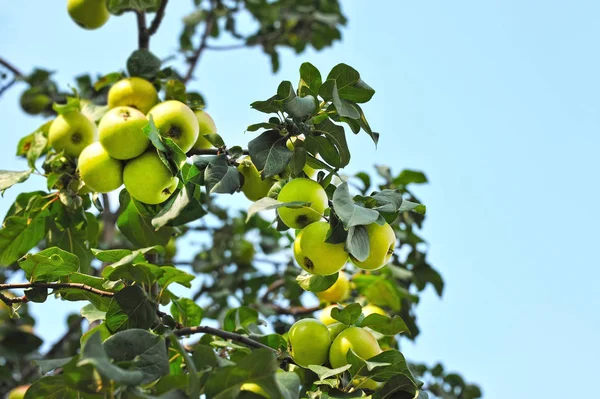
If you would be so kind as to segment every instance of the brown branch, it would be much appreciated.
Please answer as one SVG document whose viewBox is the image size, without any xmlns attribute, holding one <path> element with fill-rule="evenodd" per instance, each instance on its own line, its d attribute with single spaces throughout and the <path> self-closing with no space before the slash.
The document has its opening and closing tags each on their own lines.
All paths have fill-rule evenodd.
<svg viewBox="0 0 600 399">
<path fill-rule="evenodd" d="M 139 10 L 135 10 L 136 17 L 137 21 L 138 31 L 138 49 L 144 49 L 149 50 L 149 37 L 148 32 L 146 26 L 146 17 L 144 12 Z"/>
<path fill-rule="evenodd" d="M 198 47 L 194 52 L 192 56 L 189 60 L 189 66 L 185 76 L 182 82 L 187 83 L 192 78 L 194 70 L 199 62 L 201 55 L 206 48 L 207 44 L 208 37 L 212 29 L 215 19 L 214 8 L 209 11 L 205 24 L 205 29 Z"/>
<path fill-rule="evenodd" d="M 263 302 L 267 302 L 268 300 L 269 295 L 281 287 L 285 284 L 285 279 L 282 278 L 275 281 L 271 284 L 268 286 L 266 291 L 261 298 L 262 303 Z"/>
<path fill-rule="evenodd" d="M 20 77 L 24 76 L 22 72 L 20 70 L 4 59 L 0 57 L 0 64 L 13 73 L 16 77 Z"/>
<path fill-rule="evenodd" d="M 278 314 L 283 315 L 292 315 L 296 316 L 310 314 L 316 311 L 320 310 L 320 306 L 309 307 L 299 306 L 284 307 L 274 303 L 269 300 L 269 295 L 274 292 L 285 284 L 285 279 L 282 278 L 275 281 L 267 287 L 266 291 L 261 298 L 261 302 L 268 307 Z"/>
<path fill-rule="evenodd" d="M 0 284 L 0 291 L 12 289 L 42 288 L 56 289 L 65 288 L 79 289 L 93 293 L 102 297 L 114 297 L 114 292 L 105 291 L 80 283 L 59 283 L 31 282 L 25 283 L 18 283 Z M 26 296 L 14 298 L 9 298 L 2 294 L 0 294 L 0 300 L 1 300 L 8 305 L 19 302 L 27 302 L 28 300 Z"/>
<path fill-rule="evenodd" d="M 226 339 L 239 342 L 247 346 L 255 348 L 261 348 L 268 349 L 272 351 L 276 352 L 276 350 L 270 347 L 252 339 L 246 336 L 230 332 L 225 331 L 215 328 L 207 326 L 198 326 L 194 327 L 188 327 L 176 330 L 172 333 L 179 337 L 199 333 L 205 333 L 216 336 Z"/>
<path fill-rule="evenodd" d="M 15 303 L 19 303 L 26 302 L 26 300 L 25 296 L 19 297 L 9 297 L 0 292 L 0 300 L 9 306 Z"/>
<path fill-rule="evenodd" d="M 16 77 L 7 84 L 4 87 L 0 88 L 0 96 L 6 91 L 12 87 L 17 81 Z"/>
<path fill-rule="evenodd" d="M 193 155 L 219 155 L 225 152 L 221 149 L 216 148 L 212 148 L 210 149 L 193 149 L 187 153 L 188 156 Z M 243 154 L 245 155 L 249 155 L 249 150 L 247 149 L 243 149 Z"/>
<path fill-rule="evenodd" d="M 163 19 L 165 14 L 165 10 L 168 2 L 168 0 L 162 0 L 160 5 L 152 22 L 150 26 L 147 30 L 147 34 L 149 37 L 155 34 L 157 31 Z"/>
</svg>

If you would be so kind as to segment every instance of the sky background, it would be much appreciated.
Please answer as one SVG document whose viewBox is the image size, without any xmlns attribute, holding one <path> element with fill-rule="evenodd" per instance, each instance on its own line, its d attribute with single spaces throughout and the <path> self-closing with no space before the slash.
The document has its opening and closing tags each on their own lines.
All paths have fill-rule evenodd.
<svg viewBox="0 0 600 399">
<path fill-rule="evenodd" d="M 278 75 L 271 74 L 269 60 L 257 49 L 204 53 L 191 88 L 199 89 L 208 99 L 208 109 L 228 143 L 246 143 L 253 135 L 243 133 L 247 125 L 264 120 L 262 115 L 248 107 L 252 101 L 271 97 L 281 80 L 297 81 L 299 64 L 309 60 L 325 74 L 338 62 L 349 63 L 378 92 L 364 109 L 372 127 L 382 134 L 377 151 L 366 134 L 348 137 L 354 161 L 346 172 L 369 170 L 377 163 L 388 163 L 396 173 L 405 168 L 424 170 L 431 183 L 416 190 L 429 209 L 423 234 L 430 243 L 430 260 L 445 277 L 446 290 L 442 301 L 428 288 L 417 311 L 422 332 L 414 344 L 405 344 L 403 350 L 409 359 L 433 363 L 442 360 L 448 369 L 461 372 L 468 380 L 481 384 L 486 398 L 539 398 L 590 397 L 590 382 L 596 379 L 600 298 L 597 286 L 600 279 L 596 250 L 600 209 L 596 202 L 598 195 L 600 104 L 600 58 L 598 52 L 600 2 L 594 1 L 523 0 L 342 1 L 349 22 L 341 42 L 321 53 L 310 51 L 300 56 L 284 51 Z M 65 87 L 81 72 L 104 74 L 124 68 L 126 58 L 138 43 L 132 14 L 112 19 L 101 30 L 84 32 L 69 20 L 62 1 L 0 1 L 0 55 L 26 72 L 38 65 L 56 71 L 55 78 Z M 13 155 L 19 138 L 37 128 L 44 120 L 25 116 L 17 105 L 22 86 L 16 86 L 0 98 L 0 169 L 23 170 L 27 164 Z M 171 1 L 163 25 L 150 46 L 160 58 L 175 53 L 181 20 L 192 1 Z M 63 311 L 80 308 L 52 301 L 31 307 L 41 318 L 37 329 L 59 336 L 64 328 Z M 33 176 L 28 183 L 8 191 L 0 201 L 0 214 L 4 214 L 20 190 L 39 188 L 43 181 Z"/>
</svg>

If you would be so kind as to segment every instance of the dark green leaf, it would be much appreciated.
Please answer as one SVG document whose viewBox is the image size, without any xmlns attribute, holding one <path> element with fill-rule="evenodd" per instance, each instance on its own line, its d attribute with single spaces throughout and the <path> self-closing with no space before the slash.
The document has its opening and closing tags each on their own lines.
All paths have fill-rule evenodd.
<svg viewBox="0 0 600 399">
<path fill-rule="evenodd" d="M 250 325 L 258 323 L 258 312 L 254 309 L 244 306 L 229 310 L 226 314 L 223 323 L 223 328 L 227 331 L 233 332 L 240 331 L 245 332 Z"/>
<path fill-rule="evenodd" d="M 179 226 L 197 220 L 207 214 L 206 210 L 202 206 L 200 200 L 194 194 L 196 189 L 196 185 L 192 183 L 188 184 L 171 196 L 152 220 L 152 224 L 154 228 L 158 229 L 166 225 L 175 226 Z"/>
<path fill-rule="evenodd" d="M 278 131 L 272 130 L 264 132 L 259 136 L 249 142 L 248 147 L 250 156 L 256 168 L 260 171 L 263 179 L 273 176 L 283 171 L 291 159 L 292 153 L 285 145 L 286 137 L 280 135 Z"/>
<path fill-rule="evenodd" d="M 56 247 L 51 247 L 37 253 L 28 255 L 19 261 L 19 265 L 25 272 L 29 281 L 55 281 L 64 276 L 67 276 L 79 270 L 79 260 L 77 256 Z"/>
<path fill-rule="evenodd" d="M 152 225 L 152 220 L 157 214 L 155 208 L 132 199 L 127 191 L 124 188 L 119 195 L 121 209 L 125 209 L 120 215 L 117 221 L 118 228 L 129 241 L 139 247 L 147 247 L 155 245 L 166 245 L 169 240 L 173 235 L 173 228 L 164 226 L 157 230 Z"/>
<path fill-rule="evenodd" d="M 320 87 L 322 83 L 321 75 L 319 71 L 316 67 L 309 63 L 305 61 L 300 67 L 300 81 L 298 87 L 301 94 L 310 94 L 316 96 L 319 92 Z M 304 91 L 308 88 L 308 92 Z"/>
<path fill-rule="evenodd" d="M 337 187 L 333 196 L 333 206 L 336 213 L 346 229 L 354 226 L 363 225 L 367 225 L 376 221 L 379 217 L 379 213 L 375 210 L 366 208 L 360 205 L 355 204 L 350 194 L 347 182 L 344 182 Z"/>
<path fill-rule="evenodd" d="M 423 172 L 405 169 L 393 180 L 393 184 L 405 186 L 409 184 L 421 184 L 429 182 L 427 178 Z"/>
<path fill-rule="evenodd" d="M 116 293 L 111 302 L 106 315 L 106 325 L 111 332 L 115 332 L 132 328 L 148 329 L 153 325 L 156 320 L 156 313 L 155 306 L 139 285 L 135 285 L 126 287 Z"/>
<path fill-rule="evenodd" d="M 334 274 L 326 276 L 315 275 L 303 272 L 295 278 L 296 280 L 301 287 L 306 291 L 315 292 L 321 292 L 326 290 L 332 286 L 338 279 L 339 273 Z"/>
<path fill-rule="evenodd" d="M 49 212 L 47 209 L 30 218 L 26 216 L 10 216 L 5 219 L 0 232 L 0 265 L 7 266 L 13 263 L 39 243 L 46 233 L 46 220 L 49 216 Z"/>
<path fill-rule="evenodd" d="M 353 303 L 341 308 L 336 307 L 332 308 L 331 313 L 331 317 L 336 320 L 344 324 L 348 325 L 352 325 L 356 323 L 359 319 L 361 317 L 362 309 L 361 305 L 357 303 Z"/>
<path fill-rule="evenodd" d="M 185 326 L 195 326 L 199 325 L 202 319 L 203 311 L 193 300 L 186 298 L 180 298 L 172 300 L 171 310 L 171 314 L 176 321 Z"/>
<path fill-rule="evenodd" d="M 204 180 L 209 194 L 218 193 L 225 193 L 232 194 L 241 187 L 240 174 L 236 168 L 228 164 L 227 155 L 222 154 L 212 158 L 204 172 Z"/>
<path fill-rule="evenodd" d="M 361 323 L 361 327 L 369 327 L 374 330 L 384 335 L 393 336 L 400 333 L 404 332 L 410 335 L 410 331 L 405 322 L 397 315 L 392 318 L 379 314 L 374 313 L 367 316 Z"/>
</svg>

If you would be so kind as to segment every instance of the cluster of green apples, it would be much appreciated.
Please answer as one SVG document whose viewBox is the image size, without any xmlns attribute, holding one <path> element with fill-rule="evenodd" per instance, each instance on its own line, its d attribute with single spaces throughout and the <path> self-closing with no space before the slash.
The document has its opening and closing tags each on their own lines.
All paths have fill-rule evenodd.
<svg viewBox="0 0 600 399">
<path fill-rule="evenodd" d="M 109 12 L 106 6 L 106 0 L 67 0 L 67 9 L 68 13 L 74 22 L 78 24 L 82 28 L 90 30 L 97 29 L 104 25 L 108 20 L 110 16 Z"/>
<path fill-rule="evenodd" d="M 105 193 L 115 190 L 123 184 L 131 196 L 141 202 L 148 204 L 160 204 L 171 196 L 177 187 L 178 179 L 162 161 L 143 130 L 151 116 L 161 136 L 172 139 L 185 153 L 196 148 L 205 148 L 211 144 L 204 138 L 204 134 L 216 133 L 216 127 L 210 115 L 201 110 L 194 111 L 185 104 L 175 100 L 159 101 L 157 90 L 149 81 L 138 77 L 131 77 L 120 80 L 111 87 L 108 93 L 108 112 L 102 117 L 97 126 L 79 111 L 75 110 L 58 115 L 51 125 L 49 131 L 49 143 L 57 151 L 63 151 L 67 155 L 78 159 L 78 169 L 81 179 L 92 192 Z"/>
<path fill-rule="evenodd" d="M 325 276 L 334 274 L 343 268 L 349 258 L 358 268 L 366 270 L 376 270 L 387 264 L 394 251 L 396 243 L 396 238 L 392 227 L 386 223 L 382 225 L 375 223 L 367 224 L 366 229 L 369 237 L 370 249 L 369 255 L 364 261 L 360 261 L 351 256 L 345 249 L 344 243 L 333 244 L 325 242 L 329 226 L 327 222 L 321 220 L 328 206 L 328 197 L 322 186 L 313 180 L 306 178 L 296 178 L 287 183 L 280 191 L 277 199 L 282 202 L 293 202 L 297 201 L 310 203 L 310 206 L 295 208 L 282 207 L 277 209 L 278 214 L 283 223 L 289 227 L 300 231 L 296 236 L 293 247 L 294 256 L 298 264 L 308 273 Z"/>
<path fill-rule="evenodd" d="M 383 352 L 372 332 L 365 328 L 350 326 L 337 322 L 327 325 L 317 319 L 307 318 L 298 321 L 292 325 L 288 333 L 288 340 L 291 357 L 297 365 L 304 367 L 311 365 L 323 365 L 327 363 L 333 368 L 344 367 L 348 362 L 346 358 L 348 352 L 351 348 L 358 356 L 366 360 Z M 373 389 L 377 388 L 377 382 L 370 381 L 355 381 L 354 383 L 366 388 Z"/>
</svg>

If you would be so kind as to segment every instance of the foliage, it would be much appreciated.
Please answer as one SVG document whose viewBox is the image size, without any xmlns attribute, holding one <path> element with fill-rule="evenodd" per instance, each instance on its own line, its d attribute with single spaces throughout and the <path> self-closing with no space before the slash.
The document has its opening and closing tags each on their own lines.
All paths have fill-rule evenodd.
<svg viewBox="0 0 600 399">
<path fill-rule="evenodd" d="M 118 195 L 119 207 L 110 204 L 111 195 L 89 192 L 77 173 L 77 160 L 51 148 L 48 138 L 49 121 L 18 141 L 17 153 L 29 167 L 21 171 L 0 171 L 0 191 L 14 189 L 33 174 L 46 178 L 45 190 L 20 193 L 4 217 L 0 235 L 0 393 L 19 385 L 32 384 L 25 397 L 140 398 L 243 398 L 258 397 L 248 387 L 258 387 L 271 398 L 423 398 L 429 392 L 444 398 L 471 399 L 482 397 L 479 388 L 439 365 L 433 368 L 408 363 L 399 350 L 401 339 L 414 340 L 419 334 L 416 311 L 421 292 L 429 285 L 441 296 L 445 287 L 441 275 L 427 260 L 427 244 L 419 233 L 425 218 L 425 207 L 414 194 L 414 186 L 428 182 L 424 173 L 408 169 L 397 172 L 386 166 L 377 166 L 375 177 L 365 171 L 349 176 L 341 171 L 352 161 L 348 143 L 354 134 L 367 134 L 376 145 L 380 134 L 372 129 L 360 105 L 370 101 L 375 92 L 352 66 L 340 63 L 325 75 L 309 62 L 300 65 L 298 85 L 283 80 L 271 98 L 250 104 L 257 112 L 257 122 L 246 128 L 253 136 L 245 149 L 216 132 L 204 136 L 215 148 L 184 154 L 174 141 L 161 135 L 151 118 L 144 131 L 161 160 L 180 181 L 176 192 L 160 206 L 138 202 L 123 188 Z M 181 73 L 145 48 L 161 21 L 167 0 L 109 0 L 106 5 L 113 16 L 133 11 L 141 22 L 154 12 L 152 24 L 139 27 L 140 45 L 124 64 L 127 68 L 98 77 L 78 76 L 73 92 L 62 91 L 49 72 L 38 68 L 30 74 L 17 76 L 28 88 L 52 100 L 37 113 L 46 116 L 79 110 L 96 123 L 107 112 L 107 90 L 123 76 L 138 76 L 151 81 L 165 100 L 174 99 L 187 103 L 192 109 L 203 108 L 204 97 L 187 86 L 202 52 L 216 46 L 207 42 L 227 33 L 240 42 L 240 46 L 259 47 L 270 56 L 274 72 L 279 66 L 278 49 L 289 47 L 301 54 L 309 45 L 320 51 L 340 38 L 346 20 L 337 1 L 249 0 L 194 2 L 195 8 L 185 19 L 179 47 L 188 64 L 187 73 Z M 247 211 L 226 209 L 219 204 L 219 197 L 238 193 L 245 182 L 236 167 L 247 154 L 265 179 L 274 179 L 273 191 L 297 177 L 313 177 L 328 194 L 328 243 L 343 243 L 351 256 L 363 260 L 370 251 L 365 225 L 390 223 L 397 238 L 396 248 L 387 266 L 368 273 L 349 263 L 344 270 L 351 275 L 352 288 L 344 305 L 333 309 L 330 317 L 343 324 L 371 329 L 384 352 L 366 360 L 349 351 L 346 366 L 332 370 L 325 365 L 296 366 L 290 356 L 286 334 L 293 322 L 320 309 L 312 292 L 324 291 L 334 284 L 338 276 L 315 276 L 300 272 L 290 256 L 294 235 L 276 216 L 275 208 L 308 206 L 303 202 L 281 203 L 272 194 L 252 204 Z M 68 316 L 65 336 L 48 350 L 40 353 L 42 340 L 33 329 L 35 321 L 28 313 L 29 306 L 52 300 L 82 301 L 81 314 Z M 176 263 L 165 249 L 173 239 L 178 246 L 190 240 L 202 243 L 187 249 L 195 256 Z M 255 32 L 238 33 L 238 19 L 245 13 L 256 21 Z M 382 306 L 388 315 L 362 313 L 364 304 Z M 179 294 L 197 278 L 202 286 L 192 296 Z M 376 391 L 361 384 L 369 379 L 381 384 Z M 24 274 L 25 283 L 5 283 Z M 315 176 L 308 175 L 307 166 L 318 171 Z M 11 291 L 16 289 L 25 289 L 21 297 Z"/>
</svg>

